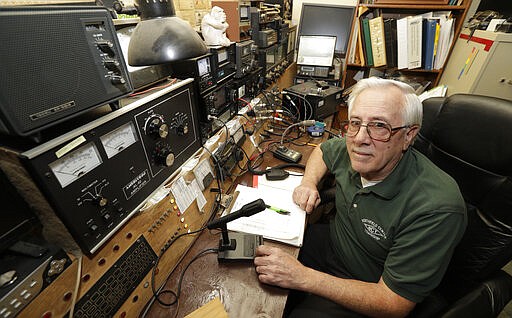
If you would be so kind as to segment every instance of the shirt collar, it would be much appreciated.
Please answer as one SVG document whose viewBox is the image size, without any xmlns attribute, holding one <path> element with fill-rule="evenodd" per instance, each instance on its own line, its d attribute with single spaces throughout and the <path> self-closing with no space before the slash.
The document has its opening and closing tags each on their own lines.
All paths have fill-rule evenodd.
<svg viewBox="0 0 512 318">
<path fill-rule="evenodd" d="M 350 178 L 362 192 L 372 192 L 386 199 L 391 199 L 397 195 L 400 191 L 402 182 L 407 178 L 408 173 L 410 165 L 406 163 L 411 160 L 412 153 L 411 147 L 409 147 L 404 154 L 397 165 L 389 175 L 383 180 L 374 186 L 370 186 L 366 188 L 362 188 L 360 177 L 360 174 L 351 168 Z"/>
</svg>

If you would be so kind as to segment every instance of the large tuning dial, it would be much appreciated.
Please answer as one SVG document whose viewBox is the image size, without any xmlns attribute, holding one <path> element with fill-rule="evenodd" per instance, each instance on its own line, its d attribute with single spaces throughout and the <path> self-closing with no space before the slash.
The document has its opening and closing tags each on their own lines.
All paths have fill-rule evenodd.
<svg viewBox="0 0 512 318">
<path fill-rule="evenodd" d="M 158 142 L 155 147 L 154 153 L 153 155 L 155 163 L 165 166 L 169 167 L 173 165 L 174 161 L 175 158 L 171 148 L 167 143 L 163 142 Z"/>
<path fill-rule="evenodd" d="M 150 118 L 146 124 L 146 134 L 147 134 L 155 138 L 166 138 L 169 132 L 169 130 L 168 126 L 164 121 L 163 117 L 159 115 L 155 115 Z"/>
</svg>

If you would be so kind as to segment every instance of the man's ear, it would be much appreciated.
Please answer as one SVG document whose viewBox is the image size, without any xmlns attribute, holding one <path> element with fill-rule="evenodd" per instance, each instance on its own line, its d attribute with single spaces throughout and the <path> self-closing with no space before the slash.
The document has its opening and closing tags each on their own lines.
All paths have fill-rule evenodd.
<svg viewBox="0 0 512 318">
<path fill-rule="evenodd" d="M 403 150 L 405 151 L 406 150 L 411 146 L 414 140 L 419 132 L 419 127 L 418 125 L 414 125 L 406 129 L 407 130 L 405 136 L 405 141 Z"/>
</svg>

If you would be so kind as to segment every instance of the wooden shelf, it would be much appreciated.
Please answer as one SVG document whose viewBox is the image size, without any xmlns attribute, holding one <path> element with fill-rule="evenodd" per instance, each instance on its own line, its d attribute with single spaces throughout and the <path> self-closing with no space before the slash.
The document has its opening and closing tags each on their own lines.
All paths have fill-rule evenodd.
<svg viewBox="0 0 512 318">
<path fill-rule="evenodd" d="M 381 4 L 361 4 L 360 7 L 366 7 L 370 9 L 393 9 L 416 10 L 420 10 L 424 9 L 429 10 L 465 10 L 466 6 L 443 5 L 427 4 L 423 5 L 405 4 L 391 4 L 387 5 Z"/>
<path fill-rule="evenodd" d="M 376 16 L 382 16 L 385 18 L 403 18 L 410 15 L 412 16 L 424 13 L 430 11 L 450 11 L 453 19 L 454 35 L 454 41 L 458 37 L 468 10 L 471 4 L 471 0 L 464 0 L 463 5 L 451 5 L 443 4 L 441 0 L 437 5 L 434 0 L 425 0 L 423 4 L 421 0 L 409 1 L 395 1 L 398 3 L 378 4 L 370 4 L 362 3 L 364 0 L 359 0 L 357 3 L 350 35 L 349 40 L 349 47 L 347 50 L 347 62 L 349 61 L 351 49 L 356 43 L 358 39 L 353 39 L 354 27 L 360 24 L 355 22 L 355 20 L 365 16 L 375 17 Z M 396 72 L 400 72 L 406 77 L 425 79 L 432 82 L 432 87 L 437 85 L 443 73 L 443 67 L 439 69 L 427 70 L 419 68 L 413 69 L 399 69 L 395 67 L 391 68 L 384 66 L 379 67 L 369 66 L 364 66 L 353 63 L 346 63 L 343 75 L 343 87 L 349 87 L 355 83 L 354 77 L 359 71 L 363 71 L 366 75 L 371 74 L 370 70 L 373 69 L 389 74 Z M 447 60 L 449 59 L 451 51 L 453 47 L 453 42 L 448 50 Z M 360 48 L 356 48 L 356 56 L 359 49 Z M 358 63 L 358 58 L 354 61 Z M 361 8 L 367 10 L 359 10 Z M 350 62 L 354 62 L 353 58 Z"/>
<path fill-rule="evenodd" d="M 347 64 L 347 67 L 356 68 L 367 68 L 365 69 L 374 68 L 380 70 L 397 71 L 404 72 L 408 72 L 429 73 L 439 73 L 443 70 L 442 69 L 438 69 L 428 70 L 419 68 L 415 69 L 399 69 L 395 67 L 393 68 L 389 68 L 385 66 L 378 67 L 370 66 L 364 66 L 356 64 Z"/>
</svg>

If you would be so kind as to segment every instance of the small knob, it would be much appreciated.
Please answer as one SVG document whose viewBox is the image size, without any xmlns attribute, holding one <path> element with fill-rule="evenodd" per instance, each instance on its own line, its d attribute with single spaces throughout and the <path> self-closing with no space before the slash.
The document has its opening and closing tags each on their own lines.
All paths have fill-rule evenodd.
<svg viewBox="0 0 512 318">
<path fill-rule="evenodd" d="M 167 144 L 161 143 L 163 144 L 157 144 L 157 148 L 156 146 L 155 151 L 154 159 L 156 163 L 169 167 L 173 165 L 175 157 L 169 145 Z"/>
<path fill-rule="evenodd" d="M 111 82 L 116 85 L 121 84 L 125 84 L 126 82 L 126 81 L 122 76 L 116 75 L 111 75 L 110 78 Z"/>
<path fill-rule="evenodd" d="M 97 41 L 96 43 L 99 49 L 110 56 L 114 56 L 115 54 L 115 53 L 113 49 L 114 45 L 113 44 L 111 41 L 103 40 L 99 40 L 101 41 Z"/>
<path fill-rule="evenodd" d="M 177 127 L 176 132 L 177 135 L 180 136 L 186 135 L 188 132 L 188 125 L 181 125 Z"/>
<path fill-rule="evenodd" d="M 101 195 L 97 195 L 94 200 L 98 205 L 99 206 L 101 207 L 105 207 L 107 205 L 108 201 L 109 200 Z"/>
<path fill-rule="evenodd" d="M 106 59 L 108 60 L 104 60 L 103 62 L 106 68 L 114 72 L 118 72 L 119 70 L 119 65 L 120 67 L 119 61 L 118 61 L 114 59 Z"/>
</svg>

